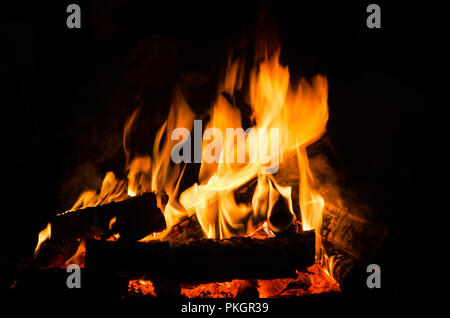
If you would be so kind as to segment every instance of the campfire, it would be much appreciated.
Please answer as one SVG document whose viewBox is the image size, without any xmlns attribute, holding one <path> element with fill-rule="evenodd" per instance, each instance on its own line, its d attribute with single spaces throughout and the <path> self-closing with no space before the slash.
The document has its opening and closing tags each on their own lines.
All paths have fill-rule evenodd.
<svg viewBox="0 0 450 318">
<path fill-rule="evenodd" d="M 143 114 L 138 106 L 125 123 L 123 138 L 127 179 L 122 180 L 113 172 L 106 173 L 101 189 L 92 189 L 82 193 L 71 209 L 54 216 L 39 234 L 34 260 L 42 268 L 63 268 L 76 263 L 86 272 L 86 287 L 92 291 L 99 290 L 107 280 L 116 289 L 107 291 L 124 297 L 143 296 L 181 295 L 190 298 L 206 297 L 215 298 L 255 296 L 263 298 L 278 297 L 294 297 L 324 293 L 338 293 L 347 274 L 357 265 L 366 263 L 388 233 L 384 226 L 358 216 L 353 209 L 359 208 L 342 197 L 340 189 L 333 179 L 334 172 L 327 158 L 331 145 L 325 134 L 329 116 L 327 79 L 320 75 L 293 83 L 287 66 L 280 64 L 280 51 L 263 48 L 250 66 L 239 59 L 229 59 L 224 77 L 217 91 L 217 97 L 207 116 L 195 113 L 196 105 L 189 105 L 180 90 L 175 91 L 168 117 L 156 134 L 151 154 L 143 154 L 133 148 L 133 137 L 139 133 L 136 123 Z M 194 178 L 190 172 L 198 170 Z"/>
</svg>

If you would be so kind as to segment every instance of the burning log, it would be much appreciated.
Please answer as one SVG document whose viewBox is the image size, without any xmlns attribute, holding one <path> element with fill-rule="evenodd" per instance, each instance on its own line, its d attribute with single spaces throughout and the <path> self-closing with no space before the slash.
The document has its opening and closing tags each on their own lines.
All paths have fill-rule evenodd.
<svg viewBox="0 0 450 318">
<path fill-rule="evenodd" d="M 166 240 L 173 242 L 177 241 L 178 242 L 185 242 L 189 240 L 196 240 L 201 239 L 205 237 L 205 235 L 197 218 L 196 214 L 194 214 L 189 217 L 186 217 L 181 220 L 175 225 L 171 228 L 164 238 Z"/>
<path fill-rule="evenodd" d="M 290 232 L 296 218 L 295 213 L 295 205 L 292 205 L 294 215 L 290 210 L 290 205 L 288 199 L 279 194 L 270 210 L 267 221 L 271 231 L 277 235 L 283 235 Z M 248 206 L 252 205 L 256 190 L 258 186 L 258 178 L 255 177 L 242 185 L 233 193 L 237 204 L 244 204 Z M 259 200 L 265 201 L 269 204 L 270 191 L 271 191 L 269 184 L 267 184 L 267 193 Z M 263 218 L 255 219 L 255 223 L 265 222 L 265 215 Z M 260 180 L 263 184 L 269 182 L 267 178 L 264 181 Z"/>
<path fill-rule="evenodd" d="M 138 240 L 153 232 L 158 232 L 163 230 L 166 226 L 164 216 L 161 211 L 157 206 L 156 197 L 153 193 L 146 193 L 139 196 L 129 198 L 119 202 L 114 202 L 98 206 L 65 212 L 54 217 L 51 221 L 51 237 L 52 241 L 61 241 L 70 240 L 74 238 L 86 239 L 101 238 L 105 239 L 114 234 L 119 233 L 122 240 Z"/>
<path fill-rule="evenodd" d="M 362 270 L 367 264 L 373 256 L 389 232 L 387 226 L 381 223 L 374 222 L 360 216 L 354 215 L 343 209 L 328 203 L 324 207 L 323 222 L 321 230 L 322 246 L 322 252 L 319 256 L 322 264 L 339 283 L 343 290 L 361 290 L 360 284 L 365 281 L 365 271 Z"/>
<path fill-rule="evenodd" d="M 344 251 L 337 249 L 329 242 L 322 238 L 321 244 L 322 243 L 320 251 L 318 256 L 319 262 L 323 268 L 327 269 L 331 276 L 341 285 L 345 284 L 346 278 L 349 272 L 351 272 L 358 265 L 358 260 Z"/>
<path fill-rule="evenodd" d="M 386 225 L 368 220 L 368 219 L 351 213 L 330 203 L 326 203 L 323 215 L 323 222 L 321 232 L 321 236 L 336 249 L 341 250 L 358 260 L 365 262 L 369 260 L 378 249 L 387 235 L 389 231 Z"/>
<path fill-rule="evenodd" d="M 191 241 L 187 243 L 164 242 L 156 241 L 147 243 L 113 242 L 92 240 L 87 242 L 86 255 L 86 269 L 89 274 L 91 284 L 95 284 L 101 281 L 101 277 L 125 277 L 129 279 L 150 279 L 155 285 L 155 289 L 161 289 L 162 285 L 178 286 L 185 283 L 190 284 L 217 281 L 229 281 L 233 279 L 266 279 L 296 277 L 296 270 L 313 264 L 315 259 L 315 231 L 307 231 L 292 236 L 279 238 L 275 237 L 262 240 L 240 237 L 222 240 L 206 239 Z"/>
</svg>

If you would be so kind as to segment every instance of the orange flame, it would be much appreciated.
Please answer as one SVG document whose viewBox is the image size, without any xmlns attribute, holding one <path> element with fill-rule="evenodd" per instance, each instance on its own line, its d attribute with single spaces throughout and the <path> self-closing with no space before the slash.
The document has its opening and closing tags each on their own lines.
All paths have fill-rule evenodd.
<svg viewBox="0 0 450 318">
<path fill-rule="evenodd" d="M 45 229 L 44 229 L 39 233 L 38 237 L 38 241 L 37 245 L 35 249 L 34 255 L 36 256 L 38 253 L 42 244 L 47 240 L 51 238 L 51 225 L 52 224 L 48 223 Z"/>
<path fill-rule="evenodd" d="M 257 224 L 269 217 L 274 204 L 280 195 L 288 199 L 290 212 L 294 215 L 289 187 L 281 187 L 272 176 L 265 174 L 262 168 L 267 166 L 267 160 L 258 156 L 252 162 L 252 150 L 250 146 L 251 133 L 245 136 L 245 142 L 235 142 L 238 136 L 223 138 L 223 133 L 230 127 L 235 128 L 242 127 L 240 110 L 229 102 L 229 100 L 220 93 L 211 111 L 211 118 L 206 128 L 203 138 L 203 158 L 199 174 L 199 182 L 179 195 L 180 210 L 175 210 L 180 214 L 190 214 L 195 213 L 206 235 L 212 238 L 224 238 L 236 235 L 248 235 L 250 230 Z M 276 144 L 275 155 L 279 155 L 282 170 L 282 158 L 293 150 L 297 151 L 299 171 L 301 218 L 305 229 L 320 229 L 323 200 L 314 190 L 305 149 L 310 144 L 320 138 L 325 131 L 328 118 L 327 93 L 327 83 L 324 77 L 316 75 L 311 84 L 303 80 L 296 86 L 290 85 L 288 68 L 279 65 L 279 51 L 273 57 L 264 60 L 250 75 L 250 104 L 253 110 L 254 129 L 264 128 L 268 129 L 277 128 L 279 140 L 272 138 L 257 138 L 257 154 L 267 154 L 267 149 Z M 231 94 L 242 86 L 242 64 L 235 63 L 230 66 L 220 90 Z M 254 178 L 258 180 L 256 190 L 250 204 L 237 203 L 233 194 L 237 188 L 244 185 Z M 244 154 L 246 162 L 234 163 L 233 159 Z M 205 137 L 208 128 L 213 128 L 212 133 Z M 207 157 L 208 153 L 216 159 L 212 162 Z"/>
</svg>

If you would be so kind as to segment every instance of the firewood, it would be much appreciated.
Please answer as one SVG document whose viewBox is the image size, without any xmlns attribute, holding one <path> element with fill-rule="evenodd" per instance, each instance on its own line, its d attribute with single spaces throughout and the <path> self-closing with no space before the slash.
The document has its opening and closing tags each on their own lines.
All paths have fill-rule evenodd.
<svg viewBox="0 0 450 318">
<path fill-rule="evenodd" d="M 312 265 L 315 259 L 315 231 L 306 231 L 299 234 L 281 238 L 269 238 L 264 240 L 240 237 L 222 240 L 204 239 L 181 243 L 154 241 L 147 243 L 116 242 L 92 240 L 87 242 L 86 255 L 86 268 L 90 276 L 91 284 L 95 285 L 98 275 L 125 277 L 129 279 L 150 279 L 157 286 L 162 284 L 175 286 L 181 283 L 194 284 L 213 281 L 217 282 L 235 279 L 267 279 L 291 277 L 296 277 L 296 270 Z"/>
<path fill-rule="evenodd" d="M 354 257 L 344 251 L 337 249 L 331 244 L 324 239 L 322 239 L 322 244 L 321 249 L 318 256 L 319 262 L 330 274 L 338 283 L 342 285 L 346 282 L 347 276 L 358 264 L 358 260 Z"/>
<path fill-rule="evenodd" d="M 151 233 L 162 231 L 166 226 L 164 216 L 161 211 L 157 206 L 155 194 L 151 193 L 145 193 L 145 194 L 129 198 L 119 202 L 114 202 L 94 207 L 89 207 L 62 213 L 54 217 L 51 221 L 51 240 L 58 242 L 76 238 L 80 239 L 107 238 L 113 234 L 119 233 L 122 240 L 131 240 L 135 241 L 142 238 Z M 115 216 L 116 220 L 110 227 L 110 222 Z"/>
<path fill-rule="evenodd" d="M 364 269 L 371 260 L 374 254 L 378 249 L 389 231 L 386 225 L 369 220 L 366 218 L 352 214 L 346 210 L 338 207 L 327 202 L 324 209 L 321 233 L 322 249 L 318 258 L 322 266 L 327 269 L 340 285 L 341 289 L 344 293 L 355 292 L 366 289 L 365 282 L 366 273 Z"/>
<path fill-rule="evenodd" d="M 193 215 L 184 218 L 180 220 L 177 224 L 170 228 L 170 229 L 163 239 L 168 241 L 175 242 L 186 242 L 189 240 L 196 240 L 201 239 L 206 237 L 199 222 L 195 213 Z"/>
<path fill-rule="evenodd" d="M 373 255 L 377 250 L 387 235 L 389 231 L 387 226 L 381 223 L 372 221 L 364 217 L 353 214 L 346 210 L 327 202 L 324 209 L 323 216 L 323 222 L 320 235 L 325 241 L 329 242 L 334 249 L 343 251 L 361 262 L 366 262 L 370 260 Z"/>
</svg>

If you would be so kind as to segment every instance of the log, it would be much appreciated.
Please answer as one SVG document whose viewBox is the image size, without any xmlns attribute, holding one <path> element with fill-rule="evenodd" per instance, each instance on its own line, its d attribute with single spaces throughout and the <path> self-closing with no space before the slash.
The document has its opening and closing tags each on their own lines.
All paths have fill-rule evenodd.
<svg viewBox="0 0 450 318">
<path fill-rule="evenodd" d="M 67 284 L 68 278 L 73 271 L 68 272 L 66 268 L 53 267 L 49 268 L 43 268 L 30 267 L 18 269 L 15 275 L 13 284 L 7 291 L 7 296 L 17 297 L 17 299 L 37 299 L 45 301 L 51 300 L 53 302 L 63 299 L 78 300 L 88 300 L 89 298 L 98 300 L 99 296 L 104 297 L 110 297 L 119 298 L 128 294 L 128 280 L 121 279 L 120 277 L 110 277 L 106 280 L 103 280 L 101 285 L 97 285 L 95 290 L 87 289 L 87 275 L 85 269 L 79 268 L 81 288 L 68 288 Z"/>
<path fill-rule="evenodd" d="M 321 230 L 321 237 L 331 244 L 332 248 L 345 252 L 359 261 L 366 262 L 370 260 L 381 245 L 389 232 L 389 228 L 385 224 L 369 220 L 368 218 L 356 215 L 331 203 L 327 202 L 324 209 L 323 216 L 323 222 Z"/>
<path fill-rule="evenodd" d="M 54 217 L 51 221 L 51 241 L 62 242 L 66 240 L 100 238 L 105 239 L 114 234 L 119 233 L 122 240 L 130 240 L 135 241 L 142 238 L 151 233 L 161 231 L 165 229 L 166 225 L 163 213 L 157 206 L 156 197 L 153 193 L 145 193 L 145 194 L 129 198 L 119 202 L 114 202 L 94 207 L 89 207 L 62 213 Z M 117 219 L 110 230 L 110 222 L 114 217 Z"/>
<path fill-rule="evenodd" d="M 341 291 L 345 294 L 350 295 L 352 294 L 357 295 L 364 291 L 368 291 L 365 284 L 367 276 L 365 269 L 382 243 L 389 231 L 388 227 L 381 223 L 373 221 L 361 216 L 357 216 L 328 202 L 326 203 L 323 215 L 323 222 L 320 234 L 321 237 L 322 247 L 318 256 L 319 262 L 333 277 L 340 285 Z"/>
<path fill-rule="evenodd" d="M 347 276 L 358 264 L 358 260 L 344 251 L 337 249 L 331 244 L 324 239 L 322 239 L 322 245 L 318 255 L 319 263 L 321 266 L 328 270 L 331 275 L 341 286 L 345 284 Z"/>
<path fill-rule="evenodd" d="M 285 231 L 289 232 L 292 225 L 295 220 L 295 216 L 290 212 L 289 208 L 289 204 L 287 200 L 280 194 L 272 209 L 267 221 L 271 231 L 277 235 L 284 235 Z M 258 178 L 254 177 L 249 181 L 237 188 L 234 192 L 234 196 L 237 204 L 244 204 L 248 206 L 252 206 L 252 201 L 256 188 L 258 184 Z M 255 222 L 257 223 L 264 222 L 264 219 L 256 219 Z M 267 193 L 267 200 L 269 200 L 269 193 Z M 294 212 L 295 215 L 295 204 L 293 204 Z M 296 183 L 298 184 L 298 180 Z"/>
<path fill-rule="evenodd" d="M 125 277 L 129 279 L 150 279 L 156 287 L 162 284 L 177 285 L 184 283 L 189 284 L 228 281 L 235 279 L 267 279 L 296 277 L 296 270 L 312 265 L 315 259 L 315 231 L 307 231 L 292 236 L 279 238 L 275 237 L 262 240 L 241 237 L 222 240 L 204 239 L 182 243 L 157 241 L 146 243 L 116 242 L 92 240 L 87 242 L 85 267 L 89 275 L 91 284 L 95 285 L 95 281 L 98 277 L 113 276 Z"/>
<path fill-rule="evenodd" d="M 198 240 L 206 237 L 205 235 L 195 213 L 190 216 L 182 219 L 175 225 L 171 228 L 162 240 L 166 241 L 175 242 L 186 242 L 190 240 Z"/>
</svg>

